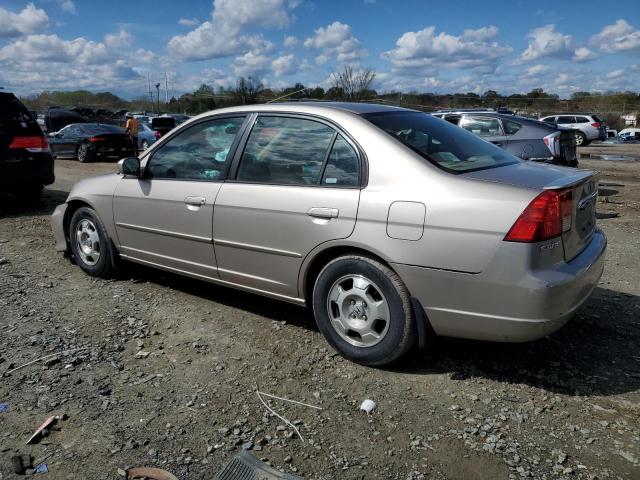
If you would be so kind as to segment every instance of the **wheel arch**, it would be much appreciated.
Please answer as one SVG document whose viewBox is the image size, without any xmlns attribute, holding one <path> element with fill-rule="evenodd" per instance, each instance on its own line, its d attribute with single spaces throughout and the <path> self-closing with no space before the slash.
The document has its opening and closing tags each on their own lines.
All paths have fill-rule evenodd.
<svg viewBox="0 0 640 480">
<path fill-rule="evenodd" d="M 299 282 L 299 291 L 305 300 L 307 305 L 311 305 L 311 298 L 315 281 L 323 267 L 332 260 L 340 256 L 351 254 L 357 254 L 372 258 L 382 263 L 397 274 L 399 274 L 393 268 L 390 261 L 380 253 L 368 248 L 355 244 L 331 243 L 318 248 L 310 253 L 302 264 Z"/>
</svg>

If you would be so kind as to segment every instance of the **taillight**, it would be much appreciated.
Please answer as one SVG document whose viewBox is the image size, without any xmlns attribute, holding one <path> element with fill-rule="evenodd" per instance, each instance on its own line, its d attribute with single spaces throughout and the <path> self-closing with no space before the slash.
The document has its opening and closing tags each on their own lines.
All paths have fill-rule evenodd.
<svg viewBox="0 0 640 480">
<path fill-rule="evenodd" d="M 156 139 L 159 139 L 161 137 L 161 133 L 157 131 L 155 131 L 154 134 Z"/>
<path fill-rule="evenodd" d="M 91 137 L 87 140 L 92 143 L 93 143 L 101 141 L 105 141 L 106 139 L 102 137 Z"/>
<path fill-rule="evenodd" d="M 571 229 L 573 206 L 571 189 L 565 190 L 546 190 L 536 197 L 527 207 L 513 225 L 505 237 L 504 241 L 531 243 L 547 240 L 558 236 Z"/>
<path fill-rule="evenodd" d="M 15 137 L 11 144 L 9 146 L 10 149 L 25 149 L 32 153 L 44 152 L 48 151 L 48 144 L 46 138 L 43 136 L 27 136 L 23 137 Z"/>
<path fill-rule="evenodd" d="M 593 123 L 591 123 L 591 126 L 598 128 L 602 127 L 601 126 L 601 123 L 597 122 Z"/>
</svg>

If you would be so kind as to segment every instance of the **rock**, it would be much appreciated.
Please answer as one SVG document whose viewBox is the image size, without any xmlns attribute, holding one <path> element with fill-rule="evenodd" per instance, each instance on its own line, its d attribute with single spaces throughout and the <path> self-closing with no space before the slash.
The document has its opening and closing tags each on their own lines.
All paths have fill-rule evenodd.
<svg viewBox="0 0 640 480">
<path fill-rule="evenodd" d="M 122 477 L 126 478 L 127 476 L 127 472 L 124 470 L 120 468 L 117 469 L 117 474 Z"/>
<path fill-rule="evenodd" d="M 253 442 L 249 441 L 244 443 L 243 442 L 242 449 L 245 450 L 250 450 L 252 449 L 254 445 Z"/>
<path fill-rule="evenodd" d="M 288 464 L 292 463 L 293 459 L 291 456 L 287 456 L 286 458 L 285 456 L 284 462 Z"/>
<path fill-rule="evenodd" d="M 143 359 L 147 358 L 150 354 L 152 352 L 141 350 L 135 354 L 135 358 L 138 359 Z"/>
</svg>

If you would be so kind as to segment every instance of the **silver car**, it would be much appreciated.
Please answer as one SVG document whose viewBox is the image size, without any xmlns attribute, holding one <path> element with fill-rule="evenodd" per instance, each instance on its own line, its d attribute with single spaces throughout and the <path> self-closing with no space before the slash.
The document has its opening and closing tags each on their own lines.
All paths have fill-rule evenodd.
<svg viewBox="0 0 640 480">
<path fill-rule="evenodd" d="M 606 140 L 607 136 L 606 129 L 606 124 L 595 114 L 563 114 L 559 115 L 553 115 L 544 117 L 539 120 L 556 124 L 561 127 L 573 130 L 577 146 L 587 146 L 591 141 L 598 140 Z"/>
<path fill-rule="evenodd" d="M 70 251 L 79 267 L 92 276 L 109 277 L 122 259 L 312 307 L 319 328 L 331 345 L 346 358 L 367 365 L 384 365 L 398 358 L 416 343 L 422 345 L 433 335 L 519 343 L 539 338 L 559 329 L 591 294 L 602 273 L 607 239 L 595 226 L 596 174 L 590 171 L 528 163 L 456 126 L 420 112 L 378 105 L 330 103 L 289 103 L 228 108 L 205 113 L 176 128 L 138 157 L 120 161 L 120 173 L 86 179 L 75 185 L 65 204 L 59 205 L 51 217 L 58 251 Z"/>
</svg>

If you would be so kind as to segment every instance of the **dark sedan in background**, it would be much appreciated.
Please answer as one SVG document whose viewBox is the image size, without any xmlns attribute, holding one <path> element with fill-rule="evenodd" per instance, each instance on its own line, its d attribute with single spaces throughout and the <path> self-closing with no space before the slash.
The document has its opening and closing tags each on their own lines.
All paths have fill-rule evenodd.
<svg viewBox="0 0 640 480">
<path fill-rule="evenodd" d="M 494 111 L 442 111 L 431 114 L 459 126 L 508 151 L 514 155 L 525 160 L 535 161 L 577 167 L 577 159 L 575 139 L 572 131 L 553 124 L 514 115 L 498 113 Z"/>
<path fill-rule="evenodd" d="M 112 125 L 95 123 L 78 123 L 68 125 L 59 131 L 49 134 L 49 144 L 52 154 L 56 157 L 69 157 L 76 158 L 81 162 L 87 162 L 102 158 L 113 158 L 118 159 L 135 155 L 135 147 L 130 137 L 125 133 L 123 128 Z"/>
</svg>

